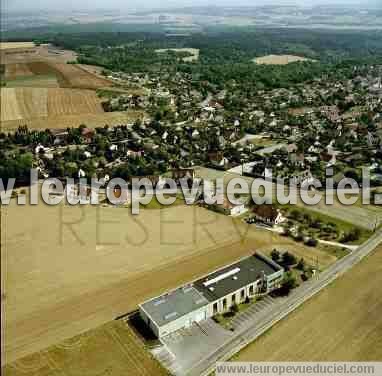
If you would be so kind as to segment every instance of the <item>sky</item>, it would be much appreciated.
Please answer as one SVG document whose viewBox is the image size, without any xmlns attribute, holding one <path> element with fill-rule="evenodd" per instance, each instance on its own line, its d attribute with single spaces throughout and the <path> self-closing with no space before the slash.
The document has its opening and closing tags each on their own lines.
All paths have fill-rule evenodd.
<svg viewBox="0 0 382 376">
<path fill-rule="evenodd" d="M 125 10 L 142 8 L 143 9 L 173 7 L 211 5 L 217 5 L 228 6 L 232 5 L 239 6 L 244 6 L 280 4 L 316 5 L 327 4 L 365 4 L 369 2 L 377 4 L 378 0 L 287 0 L 217 0 L 219 1 L 207 0 L 1 0 L 1 10 L 29 10 L 33 9 L 60 10 L 75 10 L 106 9 L 121 9 Z"/>
</svg>

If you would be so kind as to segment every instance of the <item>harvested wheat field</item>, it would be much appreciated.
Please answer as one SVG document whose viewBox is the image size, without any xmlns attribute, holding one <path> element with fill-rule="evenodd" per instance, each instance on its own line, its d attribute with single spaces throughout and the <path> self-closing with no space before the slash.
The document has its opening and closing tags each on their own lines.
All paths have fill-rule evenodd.
<svg viewBox="0 0 382 376">
<path fill-rule="evenodd" d="M 24 87 L 31 87 L 44 88 L 59 87 L 59 76 L 55 70 L 48 64 L 43 62 L 31 62 L 27 63 L 15 63 L 5 64 L 5 68 L 4 83 L 7 88 Z"/>
<path fill-rule="evenodd" d="M 64 63 L 76 61 L 77 57 L 76 53 L 74 51 L 61 49 L 50 44 L 43 44 L 36 46 L 29 42 L 24 43 L 2 43 L 5 48 L 0 50 L 3 64 L 18 63 L 25 63 L 41 61 Z"/>
<path fill-rule="evenodd" d="M 20 88 L 18 87 L 27 88 L 58 88 L 59 86 L 56 75 L 42 75 L 20 76 L 13 80 L 6 80 L 6 87 L 9 88 Z"/>
<path fill-rule="evenodd" d="M 256 64 L 265 65 L 286 65 L 291 63 L 309 61 L 315 61 L 304 57 L 295 56 L 291 55 L 269 55 L 262 57 L 256 58 L 253 60 Z"/>
<path fill-rule="evenodd" d="M 287 246 L 292 247 L 295 243 L 264 230 L 249 226 L 238 220 L 197 207 L 178 206 L 161 210 L 142 210 L 139 216 L 131 216 L 129 209 L 108 207 L 29 206 L 12 205 L 2 208 L 2 236 L 1 259 L 5 322 L 5 361 L 10 362 L 105 323 L 127 312 L 134 310 L 140 302 L 187 282 L 251 253 L 257 249 L 270 249 L 279 246 L 283 249 Z"/>
<path fill-rule="evenodd" d="M 35 47 L 35 43 L 33 42 L 0 42 L 0 50 L 19 49 L 27 48 L 31 48 Z"/>
<path fill-rule="evenodd" d="M 48 116 L 57 116 L 71 114 L 94 113 L 104 113 L 100 100 L 95 91 L 74 89 L 48 89 Z"/>
<path fill-rule="evenodd" d="M 258 340 L 247 347 L 233 359 L 237 361 L 382 361 L 382 296 L 381 292 L 382 278 L 382 247 L 379 247 L 375 252 L 324 290 L 278 324 Z"/>
<path fill-rule="evenodd" d="M 71 114 L 92 113 L 103 113 L 103 109 L 99 98 L 94 91 L 73 89 L 49 88 L 1 88 L 1 121 L 3 122 L 23 119 L 22 120 Z"/>
<path fill-rule="evenodd" d="M 96 89 L 109 86 L 112 84 L 108 79 L 101 78 L 91 73 L 77 65 L 70 64 L 56 63 L 49 63 L 49 66 L 57 72 L 59 79 L 60 87 L 64 87 L 86 89 Z"/>
<path fill-rule="evenodd" d="M 89 89 L 94 90 L 100 88 L 111 86 L 111 82 L 105 78 L 101 77 L 100 72 L 96 73 L 92 72 L 89 65 L 85 68 L 80 65 L 63 63 L 47 60 L 43 61 L 36 61 L 8 63 L 5 64 L 5 74 L 4 78 L 8 87 L 14 85 L 13 81 L 22 80 L 32 76 L 34 76 L 36 80 L 45 78 L 50 76 L 56 79 L 56 86 L 67 88 Z M 31 81 L 26 84 L 33 87 L 33 81 Z"/>
<path fill-rule="evenodd" d="M 26 63 L 13 63 L 11 64 L 6 64 L 5 67 L 5 79 L 12 80 L 13 80 L 18 77 L 20 77 L 33 76 L 34 74 Z"/>
<path fill-rule="evenodd" d="M 1 122 L 0 127 L 3 131 L 15 131 L 18 127 L 26 125 L 29 129 L 52 129 L 74 127 L 78 127 L 83 124 L 90 128 L 94 128 L 108 126 L 110 127 L 120 125 L 133 124 L 138 119 L 146 119 L 148 115 L 141 111 L 128 110 L 124 112 L 90 113 L 85 113 L 74 115 L 51 116 L 44 118 L 25 119 L 19 120 L 5 121 Z"/>
<path fill-rule="evenodd" d="M 95 371 L 97 375 L 118 376 L 125 375 L 158 376 L 169 375 L 144 347 L 143 343 L 127 325 L 122 322 L 115 321 L 104 325 L 96 329 L 70 339 L 48 349 L 22 359 L 3 369 L 2 376 L 57 376 L 61 375 L 70 376 L 93 376 Z"/>
<path fill-rule="evenodd" d="M 108 80 L 100 78 L 93 74 L 83 69 L 78 65 L 61 63 L 46 61 L 40 61 L 36 62 L 31 62 L 27 63 L 28 66 L 33 73 L 37 75 L 42 75 L 53 74 L 57 76 L 60 87 L 86 89 L 96 89 L 102 87 L 108 86 L 111 84 Z"/>
<path fill-rule="evenodd" d="M 7 89 L 1 88 L 0 91 L 1 117 L 1 121 L 6 120 L 16 120 L 23 119 L 23 114 L 21 111 L 17 97 L 16 93 L 16 89 Z"/>
</svg>

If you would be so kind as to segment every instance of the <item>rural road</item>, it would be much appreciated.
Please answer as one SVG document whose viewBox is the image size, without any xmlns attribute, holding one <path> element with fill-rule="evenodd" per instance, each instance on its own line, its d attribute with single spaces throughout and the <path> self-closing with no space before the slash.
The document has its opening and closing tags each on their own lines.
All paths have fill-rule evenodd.
<svg viewBox="0 0 382 376">
<path fill-rule="evenodd" d="M 206 355 L 201 361 L 197 363 L 188 371 L 187 376 L 206 376 L 213 372 L 217 361 L 224 361 L 229 359 L 236 353 L 248 344 L 252 342 L 264 333 L 275 324 L 282 319 L 310 298 L 319 292 L 336 279 L 358 263 L 375 249 L 382 241 L 382 230 L 378 230 L 372 237 L 368 239 L 365 243 L 352 253 L 341 259 L 321 273 L 292 292 L 289 297 L 280 303 L 275 305 L 274 309 L 267 311 L 265 315 L 252 326 L 242 328 L 237 330 L 236 335 L 225 342 L 212 353 Z"/>
<path fill-rule="evenodd" d="M 247 133 L 240 139 L 232 143 L 232 145 L 246 145 L 248 141 L 249 142 L 253 140 L 260 139 L 264 138 L 262 137 L 264 136 L 253 134 L 249 134 Z"/>
<path fill-rule="evenodd" d="M 321 203 L 314 205 L 307 205 L 298 197 L 296 206 L 334 218 L 345 221 L 362 228 L 372 231 L 379 225 L 382 223 L 382 211 L 380 206 L 364 205 L 342 205 L 334 199 L 334 203 L 326 205 L 325 202 L 325 197 L 322 192 L 317 191 L 316 193 L 322 196 Z M 197 168 L 197 176 L 206 180 L 214 180 L 220 178 L 224 179 L 224 185 L 227 186 L 228 182 L 235 178 L 241 177 L 251 186 L 255 179 L 253 177 L 245 176 L 241 176 L 242 168 L 240 165 L 235 172 L 215 170 L 208 168 Z M 272 193 L 274 200 L 276 197 L 276 191 L 278 188 L 281 193 L 285 189 L 285 185 L 272 183 Z M 340 192 L 347 193 L 348 189 L 336 190 L 338 191 L 326 190 L 328 197 Z M 299 187 L 291 190 L 292 195 L 300 196 L 299 191 Z"/>
<path fill-rule="evenodd" d="M 318 239 L 318 242 L 321 244 L 347 249 L 351 251 L 354 251 L 360 246 L 356 245 L 349 245 L 337 242 L 327 241 Z"/>
</svg>

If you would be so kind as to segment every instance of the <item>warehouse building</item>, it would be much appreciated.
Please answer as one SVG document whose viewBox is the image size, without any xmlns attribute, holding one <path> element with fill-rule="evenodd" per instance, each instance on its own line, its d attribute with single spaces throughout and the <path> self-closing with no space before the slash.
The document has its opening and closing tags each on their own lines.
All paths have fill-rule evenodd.
<svg viewBox="0 0 382 376">
<path fill-rule="evenodd" d="M 200 279 L 139 305 L 140 314 L 142 318 L 159 339 L 180 329 L 189 327 L 194 324 L 210 318 L 219 313 L 223 313 L 229 310 L 233 305 L 242 303 L 248 298 L 268 293 L 280 286 L 284 272 L 283 268 L 265 256 L 256 253 L 237 262 L 216 271 Z"/>
</svg>

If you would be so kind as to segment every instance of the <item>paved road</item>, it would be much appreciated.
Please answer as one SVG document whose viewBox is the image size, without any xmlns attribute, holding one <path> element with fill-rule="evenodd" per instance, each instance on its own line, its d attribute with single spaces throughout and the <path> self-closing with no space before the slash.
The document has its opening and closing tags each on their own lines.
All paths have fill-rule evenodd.
<svg viewBox="0 0 382 376">
<path fill-rule="evenodd" d="M 353 251 L 357 250 L 359 246 L 357 245 L 349 245 L 337 242 L 327 241 L 318 239 L 318 242 L 321 244 L 337 247 L 344 248 L 342 249 L 347 249 L 351 251 Z"/>
<path fill-rule="evenodd" d="M 260 155 L 271 154 L 275 151 L 284 148 L 286 148 L 287 145 L 283 143 L 281 143 L 279 144 L 273 145 L 256 151 L 256 153 Z"/>
<path fill-rule="evenodd" d="M 381 208 L 376 206 L 340 205 L 335 199 L 333 205 L 326 205 L 325 202 L 324 196 L 322 196 L 322 202 L 314 206 L 305 204 L 299 197 L 297 200 L 297 206 L 335 218 L 348 222 L 362 228 L 369 230 L 374 230 L 376 226 L 382 224 L 382 212 Z M 225 186 L 226 186 L 230 180 L 240 177 L 247 181 L 250 188 L 255 178 L 246 176 L 241 176 L 241 166 L 239 166 L 237 172 L 237 173 L 222 171 L 202 167 L 196 168 L 197 176 L 207 180 L 214 180 L 219 178 L 223 178 Z M 284 185 L 273 183 L 272 186 L 272 194 L 275 199 L 276 195 L 276 188 L 281 192 L 285 189 Z M 292 196 L 300 196 L 298 187 L 291 190 Z M 330 196 L 340 191 L 327 190 L 327 195 Z M 347 189 L 342 189 L 343 193 L 346 193 Z"/>
<path fill-rule="evenodd" d="M 260 140 L 264 138 L 264 136 L 260 135 L 249 134 L 245 134 L 242 138 L 232 143 L 232 145 L 245 145 L 252 140 L 260 139 L 258 140 Z"/>
<path fill-rule="evenodd" d="M 267 310 L 266 314 L 260 322 L 257 320 L 255 324 L 251 327 L 246 326 L 237 328 L 235 336 L 224 343 L 212 353 L 208 354 L 199 362 L 194 364 L 193 368 L 188 371 L 187 376 L 202 376 L 207 375 L 213 371 L 217 361 L 223 361 L 228 359 L 248 344 L 252 342 L 275 324 L 310 298 L 316 294 L 337 278 L 355 265 L 374 250 L 382 241 L 382 230 L 378 230 L 372 237 L 356 250 L 347 256 L 343 258 L 318 275 L 313 279 L 305 283 L 297 289 L 292 292 L 291 295 L 280 304 L 275 305 L 274 309 Z"/>
</svg>

